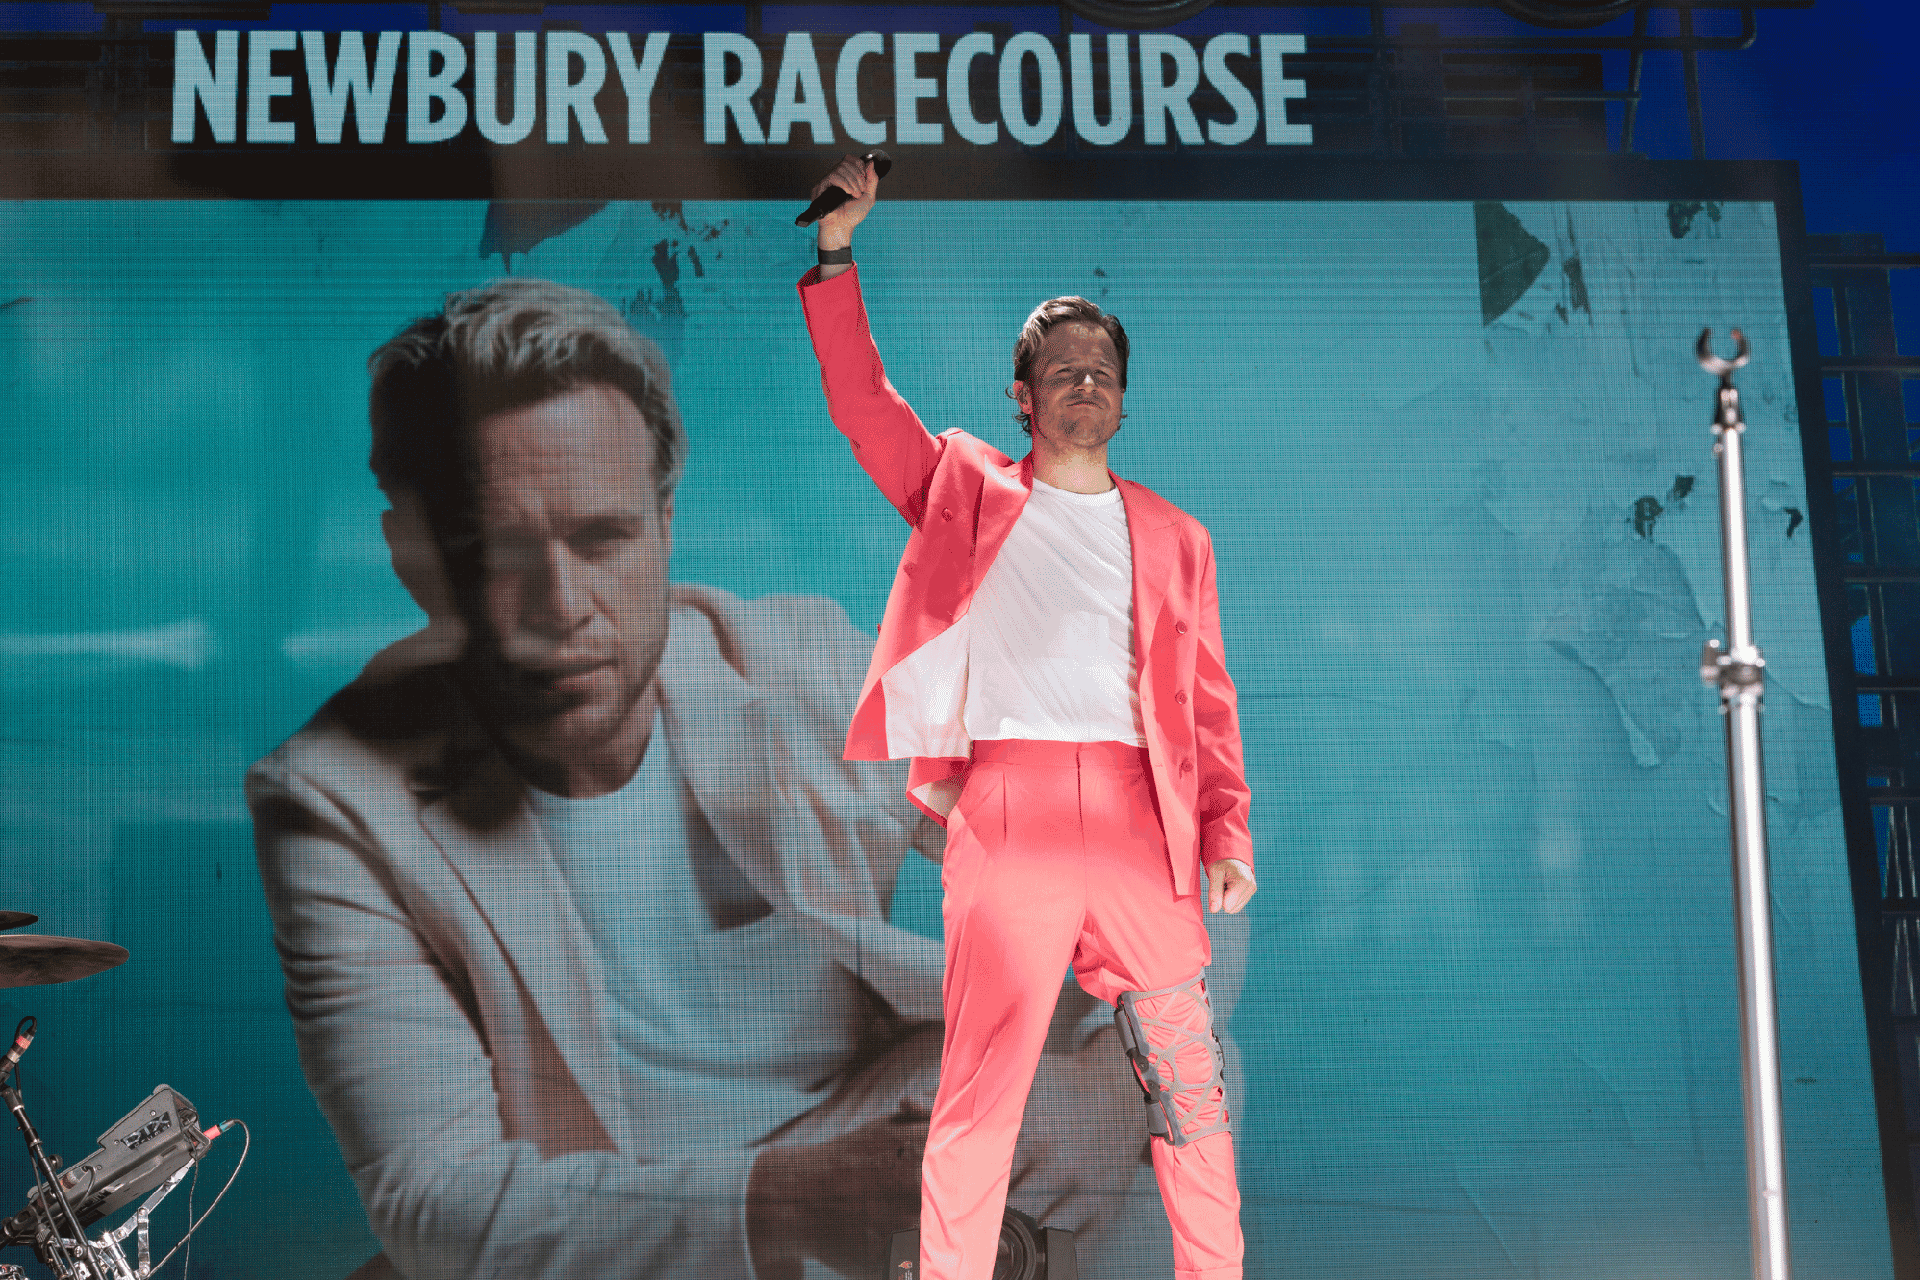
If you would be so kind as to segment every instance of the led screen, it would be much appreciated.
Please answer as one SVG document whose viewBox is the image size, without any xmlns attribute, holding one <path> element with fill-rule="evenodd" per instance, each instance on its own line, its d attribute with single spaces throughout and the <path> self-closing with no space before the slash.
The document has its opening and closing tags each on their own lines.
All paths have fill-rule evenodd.
<svg viewBox="0 0 1920 1280">
<path fill-rule="evenodd" d="M 38 202 L 2 206 L 0 510 L 7 908 L 37 910 L 44 932 L 117 941 L 132 960 L 74 985 L 8 990 L 0 1014 L 41 1018 L 22 1083 L 48 1145 L 71 1158 L 159 1082 L 252 1129 L 249 1165 L 193 1246 L 201 1275 L 341 1277 L 382 1251 L 409 1275 L 747 1276 L 762 1232 L 822 1240 L 805 1273 L 878 1275 L 861 1257 L 912 1192 L 912 1147 L 937 1062 L 941 839 L 904 800 L 905 765 L 841 766 L 837 751 L 907 533 L 832 427 L 794 284 L 813 254 L 786 204 Z M 1794 1258 L 1802 1277 L 1890 1275 L 1773 206 L 1741 203 L 886 202 L 858 232 L 860 278 L 886 373 L 933 432 L 961 428 L 1018 458 L 1008 351 L 1036 301 L 1079 293 L 1121 317 L 1133 341 L 1126 417 L 1112 460 L 1211 529 L 1252 786 L 1260 897 L 1213 932 L 1253 1276 L 1672 1277 L 1745 1273 L 1748 1242 L 1723 744 L 1699 646 L 1723 628 L 1708 383 L 1690 352 L 1701 325 L 1745 327 L 1755 625 L 1768 662 L 1766 737 Z M 368 471 L 368 355 L 447 294 L 511 275 L 589 290 L 660 349 L 690 445 L 659 550 L 673 589 L 653 801 L 611 818 L 598 865 L 555 858 L 510 776 L 466 814 L 417 774 L 461 740 L 413 685 L 449 654 L 398 570 L 432 577 Z M 1097 1280 L 1170 1272 L 1136 1091 L 1105 1014 L 1068 985 L 1030 1107 L 1011 1202 L 1078 1235 L 1081 1273 Z M 653 1018 L 651 1070 L 624 1069 L 622 1026 Z M 817 1177 L 755 1184 L 772 1150 L 804 1153 Z M 222 1137 L 196 1185 L 202 1209 L 237 1154 Z M 30 1185 L 23 1155 L 0 1162 L 9 1213 Z M 243 775 L 297 731 L 276 772 Z"/>
</svg>

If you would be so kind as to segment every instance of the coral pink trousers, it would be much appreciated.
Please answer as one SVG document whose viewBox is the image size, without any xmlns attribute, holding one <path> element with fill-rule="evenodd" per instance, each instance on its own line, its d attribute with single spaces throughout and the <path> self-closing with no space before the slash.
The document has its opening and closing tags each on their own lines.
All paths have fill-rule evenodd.
<svg viewBox="0 0 1920 1280">
<path fill-rule="evenodd" d="M 1067 964 L 1087 993 L 1112 1005 L 1124 991 L 1157 991 L 1193 978 L 1211 958 L 1201 895 L 1176 896 L 1144 749 L 1122 744 L 1010 740 L 977 742 L 964 790 L 950 816 L 943 871 L 945 943 L 944 1038 L 938 1090 L 922 1169 L 921 1280 L 990 1280 L 1014 1151 L 1026 1101 Z M 1155 1173 L 1172 1227 L 1177 1280 L 1241 1280 L 1243 1251 L 1231 1134 L 1222 1131 L 1176 1148 L 1156 1138 L 1150 1142 Z M 1220 1107 L 1218 1088 L 1206 1097 L 1181 1097 L 1181 1116 Z M 1205 1075 L 1205 1065 L 1182 1058 L 1182 1075 Z M 1112 1070 L 1129 1069 L 1117 1047 Z"/>
</svg>

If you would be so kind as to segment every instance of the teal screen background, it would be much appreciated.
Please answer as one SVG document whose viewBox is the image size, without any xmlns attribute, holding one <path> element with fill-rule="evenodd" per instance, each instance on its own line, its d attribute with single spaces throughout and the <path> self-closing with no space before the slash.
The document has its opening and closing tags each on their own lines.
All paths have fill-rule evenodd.
<svg viewBox="0 0 1920 1280">
<path fill-rule="evenodd" d="M 875 336 L 893 382 L 934 432 L 960 426 L 1018 456 L 1025 448 L 1004 396 L 1012 338 L 1035 301 L 1079 292 L 1119 315 L 1133 340 L 1129 391 L 1113 465 L 1198 517 L 1214 533 L 1228 662 L 1240 691 L 1262 891 L 1245 918 L 1220 926 L 1250 1276 L 1511 1279 L 1738 1276 L 1749 1264 L 1721 721 L 1695 670 L 1702 641 L 1723 631 L 1708 382 L 1690 352 L 1700 327 L 1743 326 L 1756 353 L 1744 372 L 1756 626 L 1769 666 L 1766 736 L 1794 1260 L 1804 1280 L 1891 1276 L 1812 559 L 1773 206 L 1727 203 L 1683 230 L 1661 203 L 886 202 L 859 232 L 859 261 Z M 2 907 L 37 911 L 42 932 L 115 940 L 133 953 L 121 970 L 66 986 L 0 992 L 0 1016 L 41 1018 L 23 1080 L 48 1145 L 72 1157 L 160 1081 L 255 1131 L 249 1167 L 193 1246 L 197 1275 L 341 1277 L 378 1249 L 297 1064 L 240 790 L 241 774 L 421 616 L 390 571 L 367 454 L 365 357 L 409 319 L 505 268 L 481 254 L 484 202 L 0 204 L 0 600 Z M 906 534 L 830 424 L 793 284 L 813 252 L 786 203 L 612 204 L 509 264 L 607 297 L 667 352 L 692 449 L 676 502 L 673 577 L 738 593 L 826 595 L 872 632 Z M 938 867 L 911 859 L 892 909 L 896 924 L 938 936 Z M 29 1184 L 24 1153 L 0 1141 L 0 1213 L 17 1209 Z M 205 1205 L 232 1157 L 211 1157 L 197 1197 Z"/>
</svg>

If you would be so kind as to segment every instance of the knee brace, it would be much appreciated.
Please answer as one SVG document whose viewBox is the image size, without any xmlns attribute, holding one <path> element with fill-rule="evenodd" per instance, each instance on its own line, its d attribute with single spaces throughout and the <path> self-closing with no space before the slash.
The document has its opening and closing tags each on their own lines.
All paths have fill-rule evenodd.
<svg viewBox="0 0 1920 1280">
<path fill-rule="evenodd" d="M 1181 984 L 1155 991 L 1121 993 L 1114 1013 L 1121 1042 L 1145 1095 L 1149 1133 L 1177 1148 L 1212 1134 L 1232 1131 L 1224 1084 L 1224 1053 L 1212 1024 L 1212 1011 L 1203 971 Z"/>
</svg>

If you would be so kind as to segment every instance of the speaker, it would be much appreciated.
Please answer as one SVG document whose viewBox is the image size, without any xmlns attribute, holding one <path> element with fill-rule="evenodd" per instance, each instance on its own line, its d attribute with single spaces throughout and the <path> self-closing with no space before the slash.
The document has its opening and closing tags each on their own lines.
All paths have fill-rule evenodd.
<svg viewBox="0 0 1920 1280">
<path fill-rule="evenodd" d="M 1009 1206 L 1004 1215 L 992 1280 L 1079 1280 L 1073 1232 L 1042 1227 L 1031 1217 Z M 891 1235 L 886 1280 L 920 1280 L 920 1231 L 913 1229 Z"/>
</svg>

